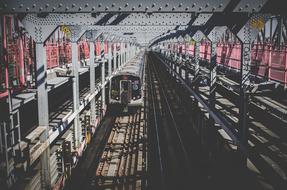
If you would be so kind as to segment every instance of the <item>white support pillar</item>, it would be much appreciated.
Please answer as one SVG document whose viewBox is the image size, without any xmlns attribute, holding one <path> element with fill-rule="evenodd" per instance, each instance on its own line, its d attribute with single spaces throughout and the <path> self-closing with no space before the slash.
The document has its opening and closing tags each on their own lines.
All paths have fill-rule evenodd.
<svg viewBox="0 0 287 190">
<path fill-rule="evenodd" d="M 74 132 L 74 148 L 76 148 L 80 145 L 82 137 L 81 138 L 82 134 L 81 126 L 78 113 L 80 105 L 79 88 L 79 72 L 78 53 L 78 48 L 77 41 L 72 41 L 72 57 L 73 83 L 73 112 L 77 113 L 74 120 L 74 124 L 73 128 Z"/>
<path fill-rule="evenodd" d="M 41 144 L 49 140 L 49 115 L 48 100 L 47 79 L 47 75 L 46 71 L 47 67 L 46 60 L 46 50 L 44 46 L 44 43 L 40 42 L 42 43 L 36 43 L 36 63 L 37 92 L 38 112 L 38 116 L 39 126 L 44 126 L 47 128 L 44 132 L 40 137 Z M 48 147 L 41 155 L 40 161 L 41 169 L 41 179 L 42 189 L 50 189 L 51 187 L 50 165 L 50 148 Z"/>
<path fill-rule="evenodd" d="M 128 54 L 128 62 L 131 58 L 131 52 L 132 46 L 130 42 L 128 45 L 128 50 L 127 48 Z"/>
<path fill-rule="evenodd" d="M 113 43 L 113 48 L 114 46 L 113 51 L 113 66 L 114 64 L 113 68 L 113 71 L 114 73 L 117 69 L 117 43 Z"/>
<path fill-rule="evenodd" d="M 127 61 L 129 61 L 130 57 L 130 51 L 131 47 L 130 49 L 130 43 L 127 43 Z"/>
<path fill-rule="evenodd" d="M 128 62 L 127 61 L 127 54 L 126 43 L 123 44 L 124 50 L 124 63 Z"/>
<path fill-rule="evenodd" d="M 94 52 L 95 48 L 95 45 L 93 40 L 92 40 L 88 43 L 90 43 L 90 92 L 91 94 L 95 93 L 95 56 Z M 95 99 L 94 97 L 91 101 L 90 106 L 91 107 L 90 112 L 90 122 L 92 126 L 95 126 L 96 118 L 96 104 Z"/>
<path fill-rule="evenodd" d="M 110 41 L 106 42 L 108 43 L 108 76 L 111 76 L 112 72 L 112 64 L 111 66 L 112 62 L 112 55 L 111 42 Z"/>
<path fill-rule="evenodd" d="M 121 68 L 124 64 L 124 58 L 123 54 L 124 54 L 123 46 L 123 42 L 120 42 L 120 60 L 121 64 L 120 62 Z"/>
<path fill-rule="evenodd" d="M 102 110 L 104 111 L 106 106 L 105 97 L 105 64 L 104 49 L 104 44 L 105 43 L 101 42 L 101 83 L 102 87 L 101 96 L 102 106 Z"/>
<path fill-rule="evenodd" d="M 183 47 L 184 46 L 180 43 L 178 47 L 179 59 L 180 64 L 182 61 Z M 179 51 L 180 49 L 181 46 L 181 52 Z"/>
</svg>

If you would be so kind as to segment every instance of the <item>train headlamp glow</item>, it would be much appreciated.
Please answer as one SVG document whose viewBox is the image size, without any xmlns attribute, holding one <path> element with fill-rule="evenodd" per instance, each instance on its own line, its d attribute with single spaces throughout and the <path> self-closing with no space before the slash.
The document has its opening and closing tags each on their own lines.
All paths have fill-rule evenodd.
<svg viewBox="0 0 287 190">
<path fill-rule="evenodd" d="M 138 90 L 138 85 L 137 84 L 133 84 L 132 88 L 134 89 L 132 90 Z"/>
</svg>

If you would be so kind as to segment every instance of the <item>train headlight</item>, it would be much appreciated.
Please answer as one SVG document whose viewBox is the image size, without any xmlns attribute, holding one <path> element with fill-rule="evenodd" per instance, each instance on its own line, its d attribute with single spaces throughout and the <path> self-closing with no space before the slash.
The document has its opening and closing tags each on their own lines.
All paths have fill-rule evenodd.
<svg viewBox="0 0 287 190">
<path fill-rule="evenodd" d="M 119 100 L 119 97 L 118 96 L 114 99 Z"/>
<path fill-rule="evenodd" d="M 135 98 L 137 97 L 133 97 L 133 100 L 137 99 Z"/>
<path fill-rule="evenodd" d="M 138 90 L 138 88 L 139 88 L 137 84 L 133 84 L 132 88 L 134 89 L 132 90 Z"/>
</svg>

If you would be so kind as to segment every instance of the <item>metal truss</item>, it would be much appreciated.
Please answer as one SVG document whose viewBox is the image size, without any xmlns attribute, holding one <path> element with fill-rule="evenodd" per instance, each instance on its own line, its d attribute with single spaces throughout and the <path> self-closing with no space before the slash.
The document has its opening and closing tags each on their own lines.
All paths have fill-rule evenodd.
<svg viewBox="0 0 287 190">
<path fill-rule="evenodd" d="M 117 19 L 122 14 L 117 14 L 115 18 L 109 17 L 107 18 L 108 14 L 104 13 L 102 14 L 94 15 L 86 13 L 80 13 L 78 14 L 49 14 L 44 17 L 40 17 L 36 14 L 27 14 L 22 21 L 25 27 L 28 31 L 31 36 L 38 41 L 43 41 L 60 25 L 64 25 L 81 27 L 81 30 L 91 30 L 104 31 L 114 35 L 120 36 L 131 40 L 135 39 L 138 43 L 142 43 L 147 44 L 152 39 L 159 35 L 168 31 L 176 28 L 178 24 L 182 26 L 182 24 L 186 24 L 191 21 L 192 15 L 187 13 L 183 14 L 177 13 L 170 15 L 172 19 L 166 23 L 156 25 L 157 23 L 161 23 L 166 15 L 162 16 L 159 14 L 146 15 L 141 13 L 137 14 L 127 14 L 127 17 L 121 18 L 121 20 Z M 137 22 L 134 20 L 142 20 L 142 22 L 135 23 Z M 116 19 L 118 25 L 114 25 Z M 105 25 L 97 25 L 100 23 Z M 142 19 L 138 19 L 139 16 Z"/>
<path fill-rule="evenodd" d="M 213 17 L 208 18 L 201 16 L 201 20 L 197 22 L 206 24 L 198 27 L 195 26 L 187 31 L 180 33 L 178 31 L 174 33 L 171 32 L 164 37 L 159 39 L 156 43 L 161 42 L 174 42 L 176 38 L 178 39 L 185 34 L 187 34 L 192 37 L 195 42 L 194 64 L 195 68 L 195 74 L 194 79 L 195 81 L 199 73 L 199 43 L 205 36 L 211 43 L 211 60 L 209 65 L 210 73 L 210 83 L 209 106 L 212 111 L 215 105 L 216 75 L 216 45 L 220 40 L 222 36 L 229 27 L 232 32 L 238 38 L 241 43 L 241 78 L 240 89 L 239 124 L 239 131 L 237 135 L 241 141 L 242 145 L 246 147 L 248 140 L 248 132 L 249 112 L 248 108 L 249 102 L 249 95 L 252 88 L 252 84 L 250 83 L 251 69 L 251 46 L 258 36 L 259 32 L 265 27 L 266 22 L 271 16 L 267 14 L 253 14 L 249 17 L 245 15 L 240 15 L 239 17 L 233 14 L 230 14 L 230 17 L 236 21 L 236 24 L 230 22 L 226 22 L 224 27 L 218 25 L 225 24 L 217 21 L 219 17 L 216 20 L 216 15 L 211 16 Z M 246 162 L 246 158 L 243 158 L 243 161 Z M 283 22 L 278 22 L 278 23 L 283 25 Z"/>
</svg>

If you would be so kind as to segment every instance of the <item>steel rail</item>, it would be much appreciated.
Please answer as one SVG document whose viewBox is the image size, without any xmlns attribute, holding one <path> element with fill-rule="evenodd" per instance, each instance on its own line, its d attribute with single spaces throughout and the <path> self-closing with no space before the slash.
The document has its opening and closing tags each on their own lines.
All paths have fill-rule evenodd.
<svg viewBox="0 0 287 190">
<path fill-rule="evenodd" d="M 149 93 L 151 93 L 151 97 L 149 97 L 151 101 L 152 105 L 152 109 L 154 117 L 154 122 L 156 133 L 156 141 L 157 145 L 159 162 L 160 168 L 160 169 L 161 187 L 165 187 L 164 182 L 165 181 L 164 176 L 164 172 L 162 160 L 161 154 L 162 156 L 160 142 L 159 131 L 158 122 L 159 122 L 157 118 L 157 111 L 155 103 L 155 98 L 154 100 L 155 94 L 155 89 L 154 84 L 152 79 L 151 70 L 150 64 L 153 64 L 151 63 L 150 62 L 147 66 L 148 74 L 149 89 Z M 147 59 L 145 59 L 146 63 L 147 65 Z M 147 56 L 146 54 L 145 56 Z"/>
<path fill-rule="evenodd" d="M 159 77 L 160 75 L 154 64 L 153 65 L 154 71 L 157 76 L 158 76 L 158 80 L 160 85 L 158 86 L 161 88 L 159 88 L 162 92 L 162 94 L 163 96 L 168 109 L 168 111 L 171 117 L 173 125 L 176 131 L 177 136 L 179 140 L 180 144 L 181 147 L 187 164 L 189 163 L 188 160 L 188 155 L 184 145 L 183 140 L 180 133 L 178 128 L 179 128 L 176 122 L 173 111 L 172 110 L 169 102 L 167 97 L 165 93 L 166 89 L 164 91 L 164 87 L 162 85 L 164 84 L 161 78 Z"/>
</svg>

